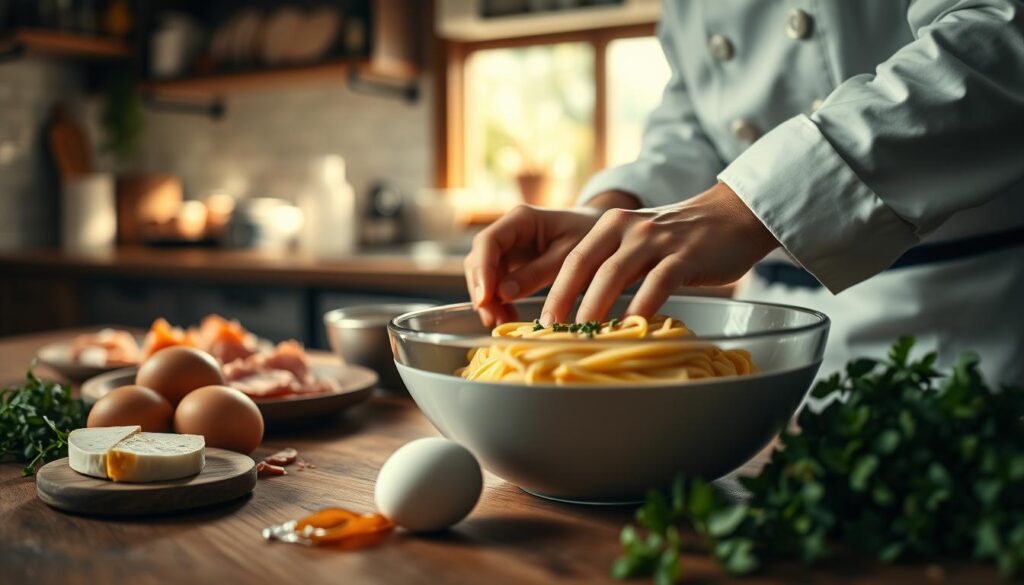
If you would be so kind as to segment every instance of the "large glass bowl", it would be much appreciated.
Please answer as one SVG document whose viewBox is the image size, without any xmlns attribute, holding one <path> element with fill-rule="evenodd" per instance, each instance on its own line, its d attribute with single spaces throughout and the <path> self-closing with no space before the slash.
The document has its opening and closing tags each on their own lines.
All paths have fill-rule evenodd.
<svg viewBox="0 0 1024 585">
<path fill-rule="evenodd" d="M 797 307 L 721 299 L 673 296 L 659 312 L 684 321 L 698 336 L 692 343 L 712 343 L 724 349 L 746 348 L 761 372 L 753 375 L 660 384 L 586 385 L 532 385 L 464 380 L 453 372 L 467 364 L 467 350 L 495 343 L 469 303 L 437 307 L 404 314 L 390 321 L 389 334 L 398 370 L 416 403 L 440 432 L 470 449 L 487 470 L 535 495 L 559 500 L 594 503 L 619 503 L 639 500 L 648 489 L 668 486 L 677 472 L 714 479 L 735 469 L 761 450 L 785 425 L 807 393 L 821 363 L 829 327 L 829 318 L 818 312 Z M 538 318 L 544 299 L 532 298 L 514 303 L 522 321 Z M 609 314 L 622 315 L 630 298 L 622 296 Z M 629 339 L 635 344 L 664 342 Z M 592 340 L 585 343 L 624 343 Z"/>
</svg>

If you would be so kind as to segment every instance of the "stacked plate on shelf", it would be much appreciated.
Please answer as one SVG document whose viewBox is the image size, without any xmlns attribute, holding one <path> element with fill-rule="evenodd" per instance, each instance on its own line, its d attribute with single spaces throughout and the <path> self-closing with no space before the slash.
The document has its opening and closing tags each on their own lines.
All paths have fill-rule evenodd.
<svg viewBox="0 0 1024 585">
<path fill-rule="evenodd" d="M 235 14 L 215 30 L 211 41 L 210 56 L 216 64 L 246 64 L 258 62 L 273 66 L 314 62 L 326 56 L 335 45 L 341 35 L 342 25 L 342 15 L 335 6 L 322 6 L 307 10 L 289 4 L 265 13 L 253 8 L 245 8 Z"/>
</svg>

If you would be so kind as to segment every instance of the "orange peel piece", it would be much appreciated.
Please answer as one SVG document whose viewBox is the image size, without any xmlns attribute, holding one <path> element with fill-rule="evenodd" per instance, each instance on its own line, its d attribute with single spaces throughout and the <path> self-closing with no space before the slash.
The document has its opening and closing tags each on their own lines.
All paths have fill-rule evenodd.
<svg viewBox="0 0 1024 585">
<path fill-rule="evenodd" d="M 391 520 L 378 513 L 360 514 L 341 508 L 327 508 L 299 520 L 268 528 L 263 531 L 264 539 L 318 546 L 323 545 L 348 550 L 353 550 L 376 545 L 383 541 L 393 530 L 395 526 Z"/>
<path fill-rule="evenodd" d="M 296 531 L 303 531 L 308 527 L 316 529 L 332 529 L 343 525 L 352 520 L 359 518 L 360 514 L 341 508 L 326 508 L 297 521 L 295 528 Z"/>
</svg>

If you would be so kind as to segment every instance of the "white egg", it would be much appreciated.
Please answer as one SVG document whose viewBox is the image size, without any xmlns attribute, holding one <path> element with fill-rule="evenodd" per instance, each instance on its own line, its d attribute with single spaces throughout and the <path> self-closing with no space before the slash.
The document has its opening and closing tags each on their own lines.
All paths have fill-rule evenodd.
<svg viewBox="0 0 1024 585">
<path fill-rule="evenodd" d="M 476 459 L 467 449 L 456 443 L 444 438 L 425 438 L 412 441 L 395 451 L 382 467 L 378 475 L 375 488 L 375 501 L 379 512 L 391 519 L 397 525 L 414 532 L 431 532 L 445 529 L 465 518 L 476 505 L 482 489 L 482 472 Z"/>
</svg>

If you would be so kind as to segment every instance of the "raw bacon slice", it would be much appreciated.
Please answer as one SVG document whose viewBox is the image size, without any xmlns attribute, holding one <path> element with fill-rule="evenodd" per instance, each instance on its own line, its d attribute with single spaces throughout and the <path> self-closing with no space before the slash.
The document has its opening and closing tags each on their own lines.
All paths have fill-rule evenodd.
<svg viewBox="0 0 1024 585">
<path fill-rule="evenodd" d="M 265 458 L 264 461 L 269 464 L 281 466 L 289 465 L 295 461 L 298 456 L 297 450 L 290 448 L 286 448 L 278 452 Z"/>
<path fill-rule="evenodd" d="M 287 475 L 287 470 L 280 466 L 271 464 L 261 460 L 256 467 L 257 471 L 257 475 L 259 478 L 275 476 Z"/>
<path fill-rule="evenodd" d="M 334 386 L 327 380 L 317 379 L 310 371 L 307 358 L 302 345 L 295 341 L 287 341 L 278 345 L 272 352 L 265 354 L 259 353 L 224 364 L 223 369 L 226 382 L 255 399 L 274 398 L 322 393 L 333 390 Z"/>
<path fill-rule="evenodd" d="M 212 314 L 204 318 L 196 334 L 200 346 L 216 358 L 220 363 L 225 364 L 256 354 L 257 344 L 256 336 L 245 330 L 237 320 L 229 321 L 218 315 Z"/>
<path fill-rule="evenodd" d="M 309 364 L 304 349 L 301 344 L 296 341 L 292 340 L 279 343 L 274 352 L 266 356 L 265 363 L 266 367 L 278 370 L 286 370 L 292 373 L 297 380 L 306 380 L 309 374 Z"/>
</svg>

